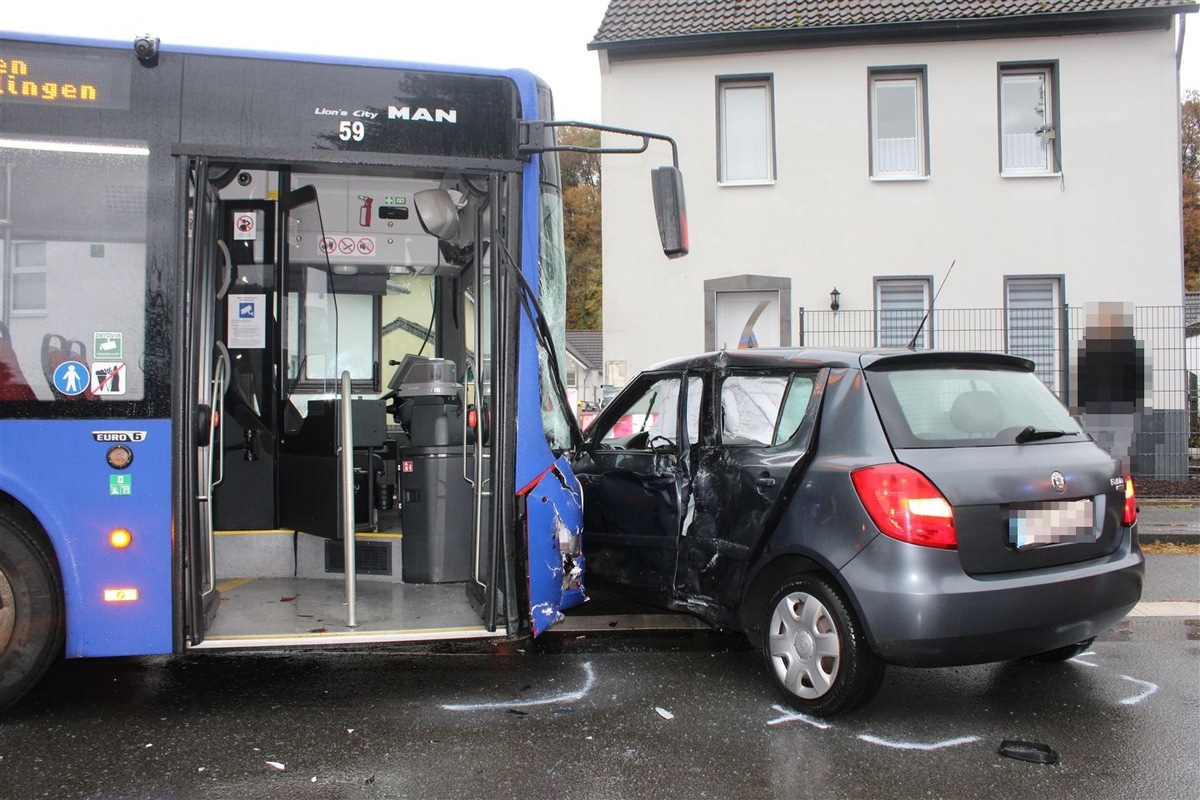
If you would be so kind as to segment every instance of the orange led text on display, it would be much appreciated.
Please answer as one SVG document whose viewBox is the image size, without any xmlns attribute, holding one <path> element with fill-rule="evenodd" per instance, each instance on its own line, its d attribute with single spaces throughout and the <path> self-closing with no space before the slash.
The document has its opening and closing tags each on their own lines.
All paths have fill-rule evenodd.
<svg viewBox="0 0 1200 800">
<path fill-rule="evenodd" d="M 29 62 L 19 59 L 7 59 L 0 55 L 0 101 L 9 96 L 46 102 L 72 101 L 83 104 L 99 103 L 99 95 L 96 85 L 55 80 L 39 80 L 37 74 L 30 74 Z"/>
</svg>

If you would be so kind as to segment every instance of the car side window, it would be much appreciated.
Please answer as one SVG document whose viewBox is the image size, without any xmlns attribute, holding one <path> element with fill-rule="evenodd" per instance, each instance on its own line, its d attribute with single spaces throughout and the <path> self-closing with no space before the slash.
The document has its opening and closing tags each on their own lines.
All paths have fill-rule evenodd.
<svg viewBox="0 0 1200 800">
<path fill-rule="evenodd" d="M 703 388 L 703 379 L 698 376 L 689 376 L 688 381 L 687 408 L 686 423 L 687 441 L 692 444 L 698 443 L 700 435 L 700 417 Z"/>
<path fill-rule="evenodd" d="M 796 374 L 792 376 L 780 415 L 773 444 L 780 445 L 790 440 L 795 436 L 803 421 L 814 389 L 815 381 L 811 375 Z"/>
<path fill-rule="evenodd" d="M 651 449 L 655 438 L 664 439 L 674 442 L 678 435 L 678 418 L 681 381 L 677 376 L 657 379 L 631 404 L 627 407 L 613 425 L 599 440 L 601 446 L 628 449 Z"/>
<path fill-rule="evenodd" d="M 815 380 L 812 375 L 803 374 L 781 375 L 734 375 L 726 378 L 721 387 L 721 443 L 726 446 L 779 446 L 789 441 L 795 436 L 803 422 L 814 390 Z"/>
<path fill-rule="evenodd" d="M 775 429 L 789 380 L 788 375 L 731 375 L 722 382 L 720 395 L 721 441 L 723 445 L 771 445 L 775 440 Z"/>
</svg>

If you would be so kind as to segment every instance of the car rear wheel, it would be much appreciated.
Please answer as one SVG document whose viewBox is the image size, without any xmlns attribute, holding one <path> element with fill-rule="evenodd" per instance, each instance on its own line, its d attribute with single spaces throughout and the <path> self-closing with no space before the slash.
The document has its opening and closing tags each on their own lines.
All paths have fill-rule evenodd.
<svg viewBox="0 0 1200 800">
<path fill-rule="evenodd" d="M 48 545 L 32 532 L 32 523 L 10 509 L 0 508 L 0 710 L 12 705 L 35 685 L 61 652 L 63 645 L 63 604 L 59 579 Z"/>
<path fill-rule="evenodd" d="M 802 712 L 817 716 L 826 716 L 855 709 L 869 701 L 877 692 L 884 675 L 884 662 L 871 650 L 856 616 L 829 579 L 818 574 L 802 574 L 783 582 L 774 594 L 768 607 L 763 648 L 768 668 L 778 687 L 791 704 Z"/>
</svg>

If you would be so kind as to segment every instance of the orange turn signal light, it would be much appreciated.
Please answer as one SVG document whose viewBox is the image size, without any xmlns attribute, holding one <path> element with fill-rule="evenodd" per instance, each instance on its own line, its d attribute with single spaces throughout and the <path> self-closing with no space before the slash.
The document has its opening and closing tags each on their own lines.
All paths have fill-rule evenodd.
<svg viewBox="0 0 1200 800">
<path fill-rule="evenodd" d="M 115 549 L 121 550 L 127 548 L 132 542 L 132 535 L 127 529 L 121 528 L 116 528 L 110 532 L 109 537 L 110 545 Z"/>
</svg>

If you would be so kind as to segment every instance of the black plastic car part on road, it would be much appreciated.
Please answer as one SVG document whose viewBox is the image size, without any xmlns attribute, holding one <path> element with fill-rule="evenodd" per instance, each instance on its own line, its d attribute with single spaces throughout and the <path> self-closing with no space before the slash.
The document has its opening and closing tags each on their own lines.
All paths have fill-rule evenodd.
<svg viewBox="0 0 1200 800">
<path fill-rule="evenodd" d="M 938 667 L 1019 658 L 1064 659 L 1125 615 L 1141 595 L 1143 560 L 1137 545 L 1133 486 L 1109 455 L 1096 446 L 1023 358 L 979 353 L 807 350 L 722 351 L 662 363 L 640 375 L 599 415 L 572 461 L 585 493 L 584 551 L 590 580 L 671 609 L 690 612 L 721 628 L 740 630 L 763 649 L 769 673 L 794 707 L 817 716 L 847 711 L 869 701 L 880 685 L 886 663 Z"/>
</svg>

